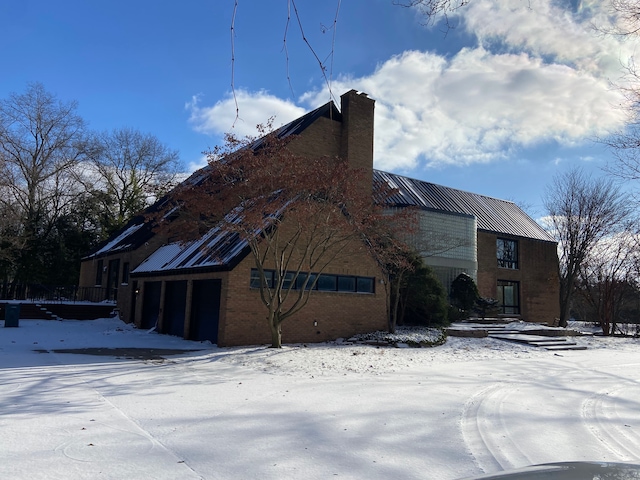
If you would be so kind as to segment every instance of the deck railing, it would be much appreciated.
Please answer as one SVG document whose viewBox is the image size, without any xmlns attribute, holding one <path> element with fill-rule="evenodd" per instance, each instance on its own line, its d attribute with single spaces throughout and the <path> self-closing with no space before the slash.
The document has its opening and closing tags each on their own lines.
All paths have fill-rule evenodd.
<svg viewBox="0 0 640 480">
<path fill-rule="evenodd" d="M 18 300 L 53 303 L 83 302 L 106 303 L 115 303 L 115 297 L 110 289 L 103 287 L 54 286 L 38 284 L 6 284 L 0 286 L 0 300 Z"/>
</svg>

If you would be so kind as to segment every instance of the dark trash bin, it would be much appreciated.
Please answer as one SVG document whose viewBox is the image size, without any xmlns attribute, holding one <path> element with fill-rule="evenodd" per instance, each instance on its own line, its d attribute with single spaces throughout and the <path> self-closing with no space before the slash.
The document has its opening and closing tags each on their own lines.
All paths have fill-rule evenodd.
<svg viewBox="0 0 640 480">
<path fill-rule="evenodd" d="M 5 327 L 19 327 L 20 308 L 20 304 L 10 304 L 6 305 L 5 318 Z"/>
</svg>

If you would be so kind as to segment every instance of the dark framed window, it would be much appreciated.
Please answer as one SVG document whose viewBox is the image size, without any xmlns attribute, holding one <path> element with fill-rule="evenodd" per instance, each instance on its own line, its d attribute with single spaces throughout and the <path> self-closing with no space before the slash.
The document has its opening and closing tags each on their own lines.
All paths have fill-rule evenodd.
<svg viewBox="0 0 640 480">
<path fill-rule="evenodd" d="M 356 277 L 352 276 L 338 276 L 338 291 L 349 292 L 356 292 Z"/>
<path fill-rule="evenodd" d="M 129 282 L 130 265 L 128 261 L 123 263 L 122 276 L 122 284 L 126 286 Z"/>
<path fill-rule="evenodd" d="M 497 280 L 497 297 L 503 314 L 520 314 L 520 303 L 519 282 L 503 280 Z"/>
<path fill-rule="evenodd" d="M 318 290 L 323 291 L 337 291 L 337 276 L 335 275 L 321 274 L 318 279 Z"/>
<path fill-rule="evenodd" d="M 312 273 L 300 272 L 297 277 L 293 285 L 294 272 L 286 272 L 283 283 L 283 288 L 287 290 L 291 284 L 293 289 L 296 290 L 302 289 L 305 284 L 305 280 L 308 280 L 305 287 L 308 291 L 313 285 L 313 290 L 329 292 L 338 292 L 365 293 L 370 294 L 375 293 L 375 278 L 344 275 L 322 274 L 316 279 L 316 274 Z M 260 284 L 260 277 L 257 269 L 251 269 L 250 288 L 259 288 Z M 271 288 L 275 285 L 276 277 L 274 270 L 264 270 L 265 279 L 269 288 Z"/>
<path fill-rule="evenodd" d="M 317 289 L 317 285 L 314 286 L 314 283 L 316 275 L 314 274 L 299 273 L 296 280 L 296 284 L 295 289 L 302 289 L 304 285 L 306 290 L 310 290 L 314 287 L 313 289 Z M 306 285 L 304 284 L 306 280 Z"/>
<path fill-rule="evenodd" d="M 292 272 L 286 272 L 284 276 L 283 285 L 283 290 L 287 290 L 291 287 L 293 279 L 296 273 Z"/>
<path fill-rule="evenodd" d="M 357 292 L 362 293 L 374 293 L 374 278 L 370 277 L 357 277 Z"/>
<path fill-rule="evenodd" d="M 498 238 L 497 241 L 497 263 L 499 268 L 518 269 L 518 244 L 517 240 L 510 239 Z"/>
<path fill-rule="evenodd" d="M 103 282 L 103 276 L 104 264 L 103 260 L 98 260 L 97 262 L 96 273 L 95 282 L 95 286 L 102 286 Z"/>
<path fill-rule="evenodd" d="M 256 268 L 251 270 L 250 287 L 253 288 L 260 288 L 261 280 L 259 272 Z M 275 270 L 264 270 L 264 279 L 268 287 L 272 288 L 274 284 Z"/>
</svg>

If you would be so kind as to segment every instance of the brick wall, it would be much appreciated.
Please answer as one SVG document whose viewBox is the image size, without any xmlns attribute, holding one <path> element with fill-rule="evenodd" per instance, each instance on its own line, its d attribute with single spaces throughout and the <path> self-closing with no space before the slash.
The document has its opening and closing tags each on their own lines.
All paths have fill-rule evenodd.
<svg viewBox="0 0 640 480">
<path fill-rule="evenodd" d="M 342 123 L 343 131 L 343 138 L 341 146 L 341 157 L 349 159 L 350 163 L 354 168 L 372 169 L 374 131 L 374 108 L 375 102 L 364 94 L 358 94 L 354 89 L 341 96 L 341 111 L 343 119 Z"/>
<path fill-rule="evenodd" d="M 334 263 L 325 273 L 376 277 L 374 294 L 321 292 L 313 291 L 306 306 L 283 323 L 283 343 L 320 342 L 386 328 L 386 297 L 383 285 L 379 283 L 380 272 L 374 261 L 359 247 L 354 247 L 345 257 Z M 141 318 L 142 299 L 145 281 L 189 281 L 213 278 L 222 279 L 218 341 L 219 346 L 270 344 L 271 336 L 266 318 L 267 309 L 261 300 L 259 290 L 250 287 L 250 274 L 256 263 L 250 254 L 231 271 L 138 278 L 141 290 L 137 303 L 137 319 Z M 191 301 L 188 288 L 185 337 L 189 338 L 189 312 Z M 162 303 L 159 322 L 163 321 Z"/>
<path fill-rule="evenodd" d="M 120 260 L 118 280 L 117 307 L 120 313 L 120 318 L 126 322 L 133 322 L 132 314 L 131 310 L 132 306 L 133 284 L 134 279 L 130 279 L 128 284 L 122 284 L 122 270 L 124 263 L 128 262 L 130 271 L 132 271 L 164 242 L 164 239 L 157 235 L 135 250 L 122 252 L 102 257 L 88 259 L 81 262 L 79 282 L 79 287 L 94 287 L 96 283 L 96 272 L 99 260 L 103 260 L 103 266 L 107 268 L 102 272 L 102 287 L 107 287 L 108 277 L 107 279 L 109 261 L 116 259 Z"/>
<path fill-rule="evenodd" d="M 555 243 L 517 237 L 513 237 L 478 231 L 478 288 L 481 296 L 497 298 L 497 280 L 517 281 L 520 285 L 520 297 L 521 315 L 524 320 L 552 324 L 559 315 L 559 288 L 557 251 Z M 496 243 L 498 238 L 512 238 L 518 242 L 518 269 L 498 268 L 497 263 L 497 252 Z"/>
<path fill-rule="evenodd" d="M 341 254 L 323 273 L 375 277 L 375 294 L 324 292 L 318 291 L 312 292 L 308 302 L 302 310 L 283 323 L 283 343 L 318 342 L 386 328 L 386 297 L 383 285 L 379 283 L 381 272 L 360 241 L 355 241 L 352 246 Z M 266 318 L 267 309 L 260 299 L 259 289 L 250 288 L 250 274 L 255 265 L 253 256 L 249 255 L 229 273 L 227 288 L 222 292 L 226 297 L 226 309 L 223 320 L 221 314 L 219 345 L 265 344 L 270 342 L 271 336 Z M 266 269 L 274 266 L 266 263 Z"/>
<path fill-rule="evenodd" d="M 312 154 L 320 157 L 324 156 L 334 158 L 340 156 L 340 147 L 342 135 L 342 123 L 334 119 L 320 117 L 300 135 L 295 137 L 288 146 L 291 151 L 299 155 L 307 155 Z"/>
</svg>

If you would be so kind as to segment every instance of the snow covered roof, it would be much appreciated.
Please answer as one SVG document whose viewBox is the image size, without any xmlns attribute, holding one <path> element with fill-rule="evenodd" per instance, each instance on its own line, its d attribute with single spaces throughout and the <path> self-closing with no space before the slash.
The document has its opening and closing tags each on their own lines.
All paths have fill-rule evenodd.
<svg viewBox="0 0 640 480">
<path fill-rule="evenodd" d="M 89 254 L 86 258 L 92 258 L 98 256 L 102 256 L 128 249 L 135 249 L 154 236 L 151 225 L 146 224 L 142 216 L 138 216 L 111 238 L 108 242 Z M 332 101 L 331 101 L 279 128 L 276 133 L 279 138 L 285 138 L 291 135 L 299 134 L 321 117 L 332 118 L 340 121 L 342 117 L 340 112 Z M 196 185 L 204 180 L 209 173 L 211 167 L 205 166 L 195 172 L 182 183 Z M 163 198 L 147 209 L 147 212 L 159 211 L 166 203 L 170 195 Z M 258 139 L 250 148 L 259 149 L 263 143 L 263 139 Z M 165 214 L 165 217 L 176 211 L 177 207 Z M 161 253 L 165 256 L 169 255 L 170 249 Z M 209 266 L 209 261 L 202 261 Z M 159 256 L 157 262 L 162 263 Z"/>
<path fill-rule="evenodd" d="M 237 233 L 224 231 L 217 227 L 212 229 L 200 239 L 189 242 L 168 244 L 158 249 L 130 273 L 135 274 L 142 274 L 154 272 L 162 272 L 196 268 L 213 267 L 224 267 L 232 263 L 249 246 L 246 240 L 241 239 Z"/>
<path fill-rule="evenodd" d="M 98 256 L 108 253 L 113 253 L 137 246 L 138 242 L 134 239 L 137 232 L 144 226 L 144 222 L 141 223 L 130 225 L 122 230 L 114 237 L 113 237 L 106 243 L 90 254 L 87 258 Z"/>
</svg>

